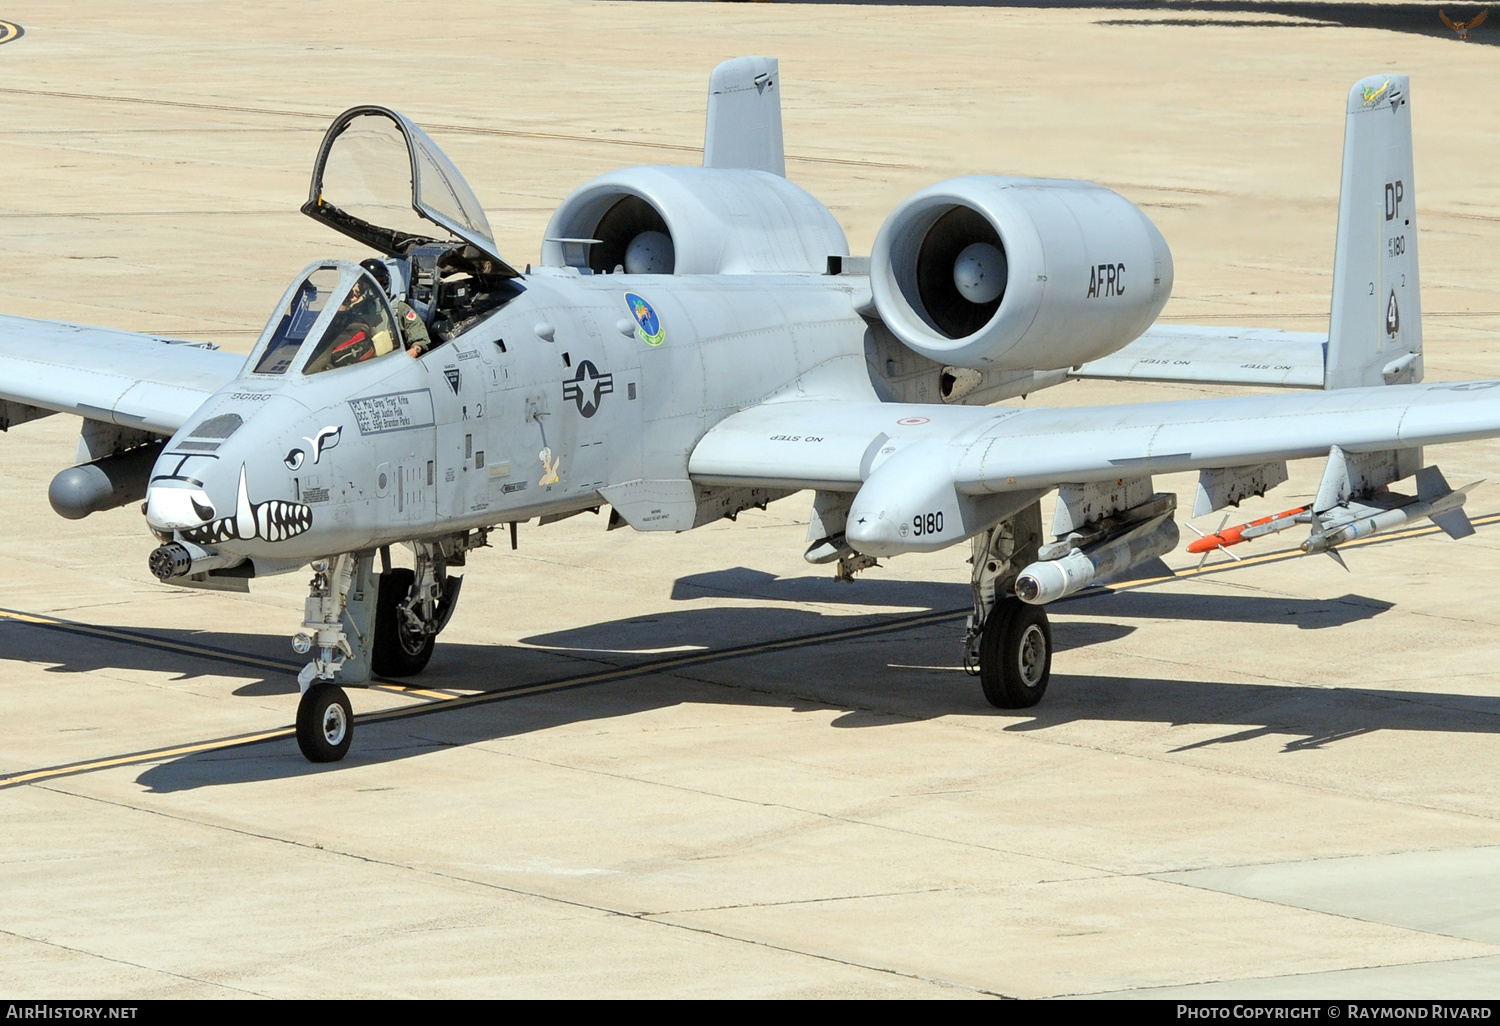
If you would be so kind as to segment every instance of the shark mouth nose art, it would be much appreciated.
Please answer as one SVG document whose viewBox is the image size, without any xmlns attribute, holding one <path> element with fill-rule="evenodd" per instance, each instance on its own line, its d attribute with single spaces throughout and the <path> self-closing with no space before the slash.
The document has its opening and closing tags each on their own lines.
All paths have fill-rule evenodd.
<svg viewBox="0 0 1500 1026">
<path fill-rule="evenodd" d="M 212 544 L 234 539 L 250 540 L 258 538 L 266 541 L 277 542 L 297 536 L 310 529 L 312 522 L 312 510 L 303 503 L 275 499 L 253 504 L 249 499 L 245 468 L 242 464 L 235 515 L 217 519 L 201 526 L 179 531 L 184 539 L 199 544 Z"/>
</svg>

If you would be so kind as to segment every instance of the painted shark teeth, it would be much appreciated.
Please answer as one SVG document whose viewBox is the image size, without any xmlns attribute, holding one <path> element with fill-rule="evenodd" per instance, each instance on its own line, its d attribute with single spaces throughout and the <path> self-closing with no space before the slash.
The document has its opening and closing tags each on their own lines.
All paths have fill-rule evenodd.
<svg viewBox="0 0 1500 1026">
<path fill-rule="evenodd" d="M 242 465 L 236 515 L 213 520 L 208 524 L 180 531 L 184 538 L 197 544 L 212 544 L 233 539 L 260 539 L 272 542 L 279 542 L 299 535 L 309 530 L 312 523 L 312 511 L 307 504 L 274 499 L 259 503 L 249 501 L 245 469 Z"/>
<path fill-rule="evenodd" d="M 275 542 L 299 535 L 311 527 L 311 510 L 307 505 L 279 500 L 272 500 L 255 505 L 255 519 L 258 535 L 266 540 Z"/>
</svg>

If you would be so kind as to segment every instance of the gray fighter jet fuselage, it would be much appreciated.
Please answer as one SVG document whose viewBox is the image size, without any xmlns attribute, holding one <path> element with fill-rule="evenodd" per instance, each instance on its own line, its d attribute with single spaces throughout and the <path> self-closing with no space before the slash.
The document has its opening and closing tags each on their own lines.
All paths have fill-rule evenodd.
<svg viewBox="0 0 1500 1026">
<path fill-rule="evenodd" d="M 300 359 L 275 373 L 255 372 L 256 361 L 203 405 L 199 415 L 172 438 L 159 457 L 148 494 L 147 519 L 153 528 L 214 550 L 197 571 L 249 559 L 271 566 L 329 555 L 599 507 L 612 487 L 642 482 L 687 483 L 690 450 L 715 421 L 788 388 L 817 368 L 818 383 L 875 402 L 866 361 L 867 324 L 851 306 L 852 283 L 803 277 L 580 275 L 575 269 L 548 269 L 514 281 L 515 296 L 479 324 L 415 359 L 398 346 L 385 355 L 323 374 L 302 374 Z M 639 485 L 614 506 L 637 529 L 686 527 L 651 497 L 670 493 Z M 356 278 L 364 273 L 355 265 L 330 261 L 308 270 Z M 740 509 L 766 500 L 747 488 Z"/>
</svg>

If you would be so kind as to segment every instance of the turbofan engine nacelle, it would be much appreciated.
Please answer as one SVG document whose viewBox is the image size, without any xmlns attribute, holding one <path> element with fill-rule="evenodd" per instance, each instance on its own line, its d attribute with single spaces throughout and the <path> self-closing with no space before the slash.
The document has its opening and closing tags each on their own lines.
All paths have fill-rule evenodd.
<svg viewBox="0 0 1500 1026">
<path fill-rule="evenodd" d="M 565 199 L 548 223 L 541 255 L 541 265 L 589 268 L 595 273 L 667 274 L 826 273 L 829 256 L 848 256 L 847 241 L 836 219 L 815 197 L 778 175 L 763 171 L 665 166 L 640 166 L 613 171 L 585 184 Z"/>
<path fill-rule="evenodd" d="M 972 176 L 940 182 L 909 197 L 887 219 L 875 240 L 869 279 L 876 309 L 886 326 L 910 348 L 937 362 L 976 369 L 1057 370 L 1108 355 L 1138 337 L 1155 319 L 1170 295 L 1174 272 L 1170 252 L 1162 235 L 1140 209 L 1109 189 L 1083 181 Z"/>
</svg>

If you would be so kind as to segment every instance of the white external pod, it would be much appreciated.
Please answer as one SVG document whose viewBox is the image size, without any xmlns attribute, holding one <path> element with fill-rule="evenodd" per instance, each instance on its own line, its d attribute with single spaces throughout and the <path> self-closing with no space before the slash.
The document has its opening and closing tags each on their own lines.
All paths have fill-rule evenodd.
<svg viewBox="0 0 1500 1026">
<path fill-rule="evenodd" d="M 909 197 L 887 218 L 876 239 L 871 258 L 870 282 L 876 308 L 887 327 L 910 348 L 934 361 L 973 369 L 1058 370 L 1105 356 L 1134 340 L 1154 321 L 1170 295 L 1173 278 L 1171 254 L 1159 231 L 1140 209 L 1109 189 L 1083 181 L 972 176 L 940 182 Z"/>
<path fill-rule="evenodd" d="M 1086 551 L 1076 549 L 1059 559 L 1036 561 L 1025 567 L 1015 582 L 1015 594 L 1026 603 L 1040 605 L 1067 597 L 1095 583 L 1103 583 L 1175 548 L 1180 539 L 1178 528 L 1168 512 L 1145 523 L 1114 540 Z"/>
</svg>

